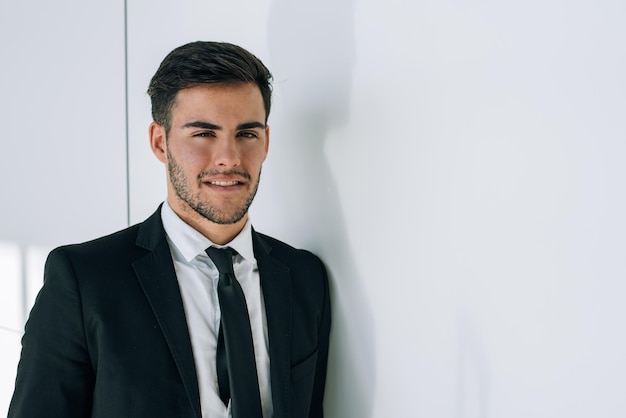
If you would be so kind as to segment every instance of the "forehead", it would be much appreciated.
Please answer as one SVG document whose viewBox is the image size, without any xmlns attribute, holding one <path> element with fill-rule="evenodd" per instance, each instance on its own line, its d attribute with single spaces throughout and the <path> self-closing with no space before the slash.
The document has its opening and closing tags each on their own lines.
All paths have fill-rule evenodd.
<svg viewBox="0 0 626 418">
<path fill-rule="evenodd" d="M 255 83 L 249 82 L 242 83 L 214 84 L 203 84 L 183 89 L 178 92 L 174 101 L 171 115 L 172 121 L 194 119 L 202 120 L 209 119 L 228 119 L 252 121 L 264 121 L 265 115 L 264 103 L 260 89 Z M 214 122 L 218 120 L 208 120 Z"/>
</svg>

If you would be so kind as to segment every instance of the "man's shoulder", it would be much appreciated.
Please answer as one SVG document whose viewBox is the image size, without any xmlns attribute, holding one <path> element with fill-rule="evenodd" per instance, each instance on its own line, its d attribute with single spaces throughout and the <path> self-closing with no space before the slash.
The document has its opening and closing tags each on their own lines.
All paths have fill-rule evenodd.
<svg viewBox="0 0 626 418">
<path fill-rule="evenodd" d="M 256 238 L 260 240 L 264 246 L 264 250 L 271 252 L 272 255 L 284 254 L 295 255 L 299 255 L 307 257 L 311 256 L 316 257 L 314 254 L 307 250 L 303 249 L 297 248 L 285 242 L 271 236 L 255 231 L 254 231 L 253 235 L 256 235 Z"/>
<path fill-rule="evenodd" d="M 321 259 L 311 251 L 304 249 L 297 248 L 278 239 L 255 231 L 255 241 L 257 241 L 261 251 L 278 260 L 284 264 L 291 267 L 306 267 L 318 269 L 323 266 Z"/>
<path fill-rule="evenodd" d="M 63 245 L 54 249 L 51 254 L 60 252 L 77 256 L 81 256 L 114 257 L 129 253 L 136 247 L 140 236 L 153 231 L 158 235 L 165 236 L 160 223 L 160 217 L 154 217 L 158 214 L 158 210 L 154 215 L 142 222 L 100 237 L 83 242 Z"/>
<path fill-rule="evenodd" d="M 114 232 L 82 242 L 67 244 L 62 246 L 63 248 L 70 249 L 87 249 L 92 248 L 105 247 L 126 242 L 134 242 L 136 238 L 138 230 L 141 224 L 137 224 L 130 226 Z"/>
<path fill-rule="evenodd" d="M 53 259 L 62 254 L 73 259 L 82 259 L 88 262 L 89 260 L 107 258 L 112 261 L 122 256 L 129 253 L 135 242 L 139 225 L 135 225 L 116 232 L 84 242 L 68 244 L 60 246 L 51 251 L 48 259 Z"/>
</svg>

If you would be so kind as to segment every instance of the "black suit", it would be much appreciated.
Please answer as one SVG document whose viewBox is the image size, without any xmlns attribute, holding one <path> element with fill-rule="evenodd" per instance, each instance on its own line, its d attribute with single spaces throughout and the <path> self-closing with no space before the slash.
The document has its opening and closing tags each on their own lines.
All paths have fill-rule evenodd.
<svg viewBox="0 0 626 418">
<path fill-rule="evenodd" d="M 9 418 L 76 417 L 113 418 L 169 418 L 200 417 L 200 401 L 191 344 L 176 275 L 158 209 L 151 217 L 144 222 L 109 236 L 81 244 L 57 248 L 50 253 L 46 264 L 44 285 L 27 322 L 15 390 L 9 411 Z M 275 418 L 321 417 L 329 339 L 330 313 L 327 275 L 321 261 L 309 252 L 295 249 L 272 238 L 253 232 L 253 245 L 258 264 L 267 317 L 271 384 Z"/>
</svg>

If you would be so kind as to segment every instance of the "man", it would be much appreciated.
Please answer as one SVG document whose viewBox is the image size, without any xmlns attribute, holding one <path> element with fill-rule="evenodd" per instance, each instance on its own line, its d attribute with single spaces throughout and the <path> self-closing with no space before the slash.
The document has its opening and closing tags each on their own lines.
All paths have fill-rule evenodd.
<svg viewBox="0 0 626 418">
<path fill-rule="evenodd" d="M 27 322 L 14 394 L 9 411 L 9 418 L 74 417 L 114 418 L 131 417 L 278 418 L 321 417 L 331 319 L 326 271 L 317 257 L 260 234 L 251 227 L 247 212 L 258 187 L 261 168 L 269 149 L 270 73 L 256 57 L 236 45 L 196 41 L 173 50 L 161 64 L 149 86 L 154 121 L 149 128 L 151 149 L 167 170 L 167 201 L 142 224 L 90 242 L 57 248 L 48 256 L 43 286 Z"/>
</svg>

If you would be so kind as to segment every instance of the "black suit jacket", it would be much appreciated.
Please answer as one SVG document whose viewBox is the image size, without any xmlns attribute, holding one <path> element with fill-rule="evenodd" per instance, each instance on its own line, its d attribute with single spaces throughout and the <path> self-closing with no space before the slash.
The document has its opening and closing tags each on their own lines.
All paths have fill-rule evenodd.
<svg viewBox="0 0 626 418">
<path fill-rule="evenodd" d="M 75 417 L 111 418 L 168 418 L 201 417 L 199 394 L 191 344 L 176 275 L 158 209 L 151 217 L 144 222 L 109 236 L 85 243 L 57 248 L 51 252 L 46 263 L 44 282 L 26 325 L 15 389 L 8 416 L 12 418 Z M 309 252 L 295 249 L 272 238 L 253 232 L 253 245 L 258 264 L 267 317 L 270 358 L 270 375 L 275 418 L 321 417 L 328 351 L 330 320 L 329 292 L 326 272 L 320 260 Z"/>
</svg>

